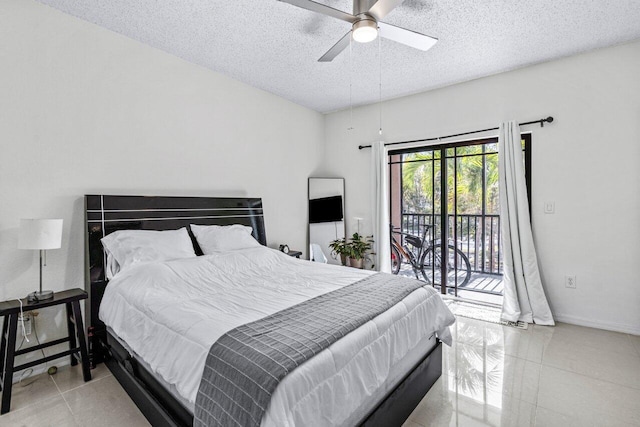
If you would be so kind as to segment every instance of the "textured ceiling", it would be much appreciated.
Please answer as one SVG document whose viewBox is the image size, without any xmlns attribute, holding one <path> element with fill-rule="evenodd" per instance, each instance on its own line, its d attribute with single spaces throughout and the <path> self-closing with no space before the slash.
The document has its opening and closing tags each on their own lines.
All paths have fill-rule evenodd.
<svg viewBox="0 0 640 427">
<path fill-rule="evenodd" d="M 259 88 L 321 112 L 347 108 L 350 104 L 349 84 L 353 80 L 353 106 L 374 102 L 379 98 L 380 61 L 377 41 L 367 44 L 354 43 L 351 58 L 348 49 L 330 63 L 318 63 L 317 59 L 350 29 L 349 24 L 273 0 L 37 0 L 45 4 Z M 430 51 L 423 52 L 383 39 L 381 44 L 382 96 L 387 99 L 457 83 L 552 59 L 640 38 L 640 0 L 406 0 L 385 18 L 385 22 L 437 37 L 440 41 Z M 317 0 L 330 6 L 350 12 L 353 6 L 349 0 Z"/>
</svg>

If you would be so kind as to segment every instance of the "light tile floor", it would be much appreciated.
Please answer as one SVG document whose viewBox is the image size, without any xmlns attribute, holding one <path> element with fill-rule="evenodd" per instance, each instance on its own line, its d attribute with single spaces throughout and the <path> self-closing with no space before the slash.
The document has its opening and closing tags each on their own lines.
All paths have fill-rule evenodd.
<svg viewBox="0 0 640 427">
<path fill-rule="evenodd" d="M 555 328 L 532 326 L 525 330 L 459 317 L 452 328 L 454 346 L 443 346 L 443 374 L 409 418 L 403 427 L 478 426 L 538 426 L 545 427 L 564 426 L 640 426 L 640 337 L 559 323 Z M 33 384 L 24 387 L 14 385 L 11 412 L 0 417 L 0 426 L 148 426 L 148 423 L 104 365 L 91 372 L 93 381 L 84 384 L 79 367 L 65 367 L 52 377 L 41 374 Z"/>
<path fill-rule="evenodd" d="M 485 322 L 458 317 L 456 324 L 452 328 L 455 345 L 443 347 L 443 374 L 405 423 L 405 427 L 476 426 L 581 426 L 640 426 L 640 337 L 565 324 L 549 327 L 530 325 L 528 331 Z"/>
<path fill-rule="evenodd" d="M 11 409 L 9 413 L 0 416 L 0 426 L 53 427 L 82 426 L 108 427 L 123 426 L 149 426 L 148 422 L 108 370 L 105 365 L 102 364 L 92 371 L 92 381 L 84 383 L 80 366 L 72 367 L 68 366 L 60 368 L 57 374 L 50 376 L 45 373 L 33 378 L 26 379 L 24 387 L 15 383 L 12 389 Z"/>
</svg>

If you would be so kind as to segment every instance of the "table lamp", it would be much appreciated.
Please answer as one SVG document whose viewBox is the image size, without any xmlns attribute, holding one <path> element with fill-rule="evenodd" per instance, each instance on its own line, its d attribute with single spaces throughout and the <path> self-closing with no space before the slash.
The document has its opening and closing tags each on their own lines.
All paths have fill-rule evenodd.
<svg viewBox="0 0 640 427">
<path fill-rule="evenodd" d="M 42 268 L 46 263 L 46 250 L 51 249 L 57 249 L 61 247 L 61 243 L 63 219 L 21 219 L 20 224 L 18 248 L 22 249 L 39 250 L 40 256 L 40 272 L 39 291 L 32 292 L 28 296 L 28 301 L 36 301 L 45 300 L 53 298 L 53 290 L 42 290 Z"/>
</svg>

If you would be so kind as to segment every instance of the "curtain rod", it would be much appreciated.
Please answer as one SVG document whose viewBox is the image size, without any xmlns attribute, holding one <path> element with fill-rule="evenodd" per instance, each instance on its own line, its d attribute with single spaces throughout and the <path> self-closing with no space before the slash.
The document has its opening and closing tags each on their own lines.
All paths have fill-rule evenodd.
<svg viewBox="0 0 640 427">
<path fill-rule="evenodd" d="M 455 137 L 463 136 L 478 133 L 489 131 L 497 130 L 500 128 L 498 127 L 484 129 L 466 132 L 444 136 L 424 139 L 413 140 L 396 142 L 387 143 L 383 144 L 386 146 L 419 142 L 424 142 L 433 141 Z M 535 124 L 539 123 L 541 127 L 544 127 L 544 123 L 551 123 L 555 120 L 551 115 L 549 117 L 533 121 L 525 122 L 520 124 L 520 126 Z M 358 149 L 370 148 L 372 145 L 359 145 Z"/>
</svg>

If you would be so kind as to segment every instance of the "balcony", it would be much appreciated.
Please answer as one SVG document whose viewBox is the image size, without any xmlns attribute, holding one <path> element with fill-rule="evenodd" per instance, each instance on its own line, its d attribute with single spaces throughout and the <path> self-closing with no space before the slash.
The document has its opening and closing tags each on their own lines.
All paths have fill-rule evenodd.
<svg viewBox="0 0 640 427">
<path fill-rule="evenodd" d="M 492 302 L 500 302 L 491 296 L 502 296 L 503 292 L 500 235 L 500 215 L 463 214 L 465 215 L 448 215 L 448 226 L 449 242 L 456 242 L 456 246 L 468 257 L 471 267 L 471 280 L 463 287 L 458 287 L 458 294 L 470 292 L 487 294 L 485 299 L 480 295 L 474 295 L 472 299 L 483 299 Z M 426 224 L 435 225 L 427 239 L 437 242 L 440 238 L 441 219 L 439 215 L 416 213 L 402 213 L 402 229 L 404 233 L 420 236 Z M 410 265 L 403 264 L 400 274 L 415 278 Z"/>
<path fill-rule="evenodd" d="M 392 151 L 389 156 L 389 198 L 391 223 L 406 233 L 420 235 L 427 223 L 434 226 L 430 239 L 437 242 L 445 234 L 450 245 L 455 245 L 457 252 L 462 252 L 470 262 L 469 274 L 466 269 L 451 273 L 447 282 L 449 293 L 476 300 L 483 300 L 501 304 L 504 290 L 499 209 L 500 196 L 498 150 L 498 138 L 491 137 L 474 140 L 441 143 Z M 530 136 L 523 133 L 522 144 L 526 170 L 530 170 Z M 437 284 L 441 281 L 431 261 L 433 281 Z M 457 259 L 450 250 L 450 259 L 459 266 Z M 411 266 L 405 274 L 412 276 Z M 527 173 L 527 182 L 531 177 Z"/>
</svg>

